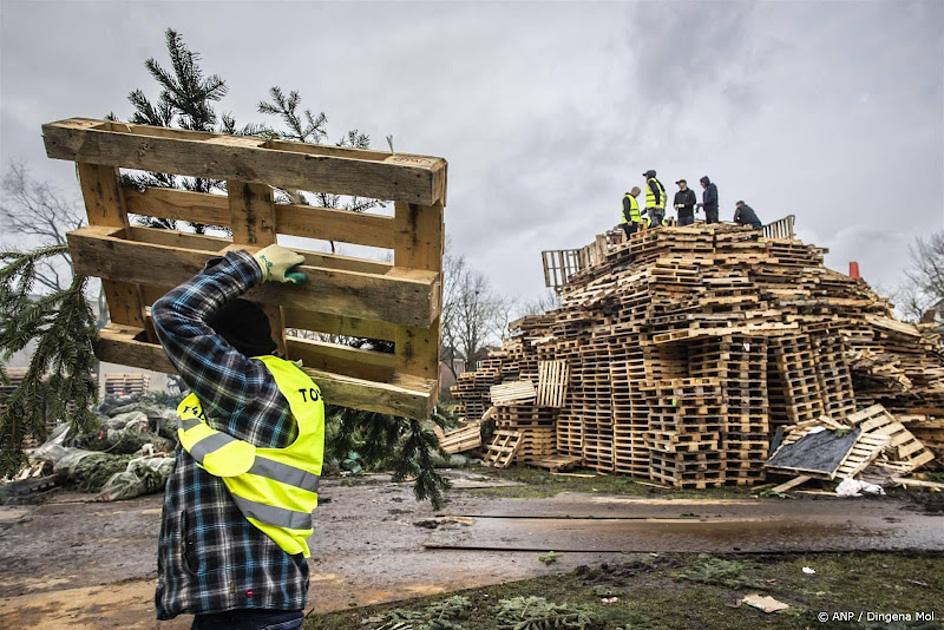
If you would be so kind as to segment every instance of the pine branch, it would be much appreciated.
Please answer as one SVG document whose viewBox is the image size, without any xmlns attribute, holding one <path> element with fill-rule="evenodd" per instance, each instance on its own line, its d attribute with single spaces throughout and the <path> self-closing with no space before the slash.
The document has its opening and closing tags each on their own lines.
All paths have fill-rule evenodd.
<svg viewBox="0 0 944 630">
<path fill-rule="evenodd" d="M 47 431 L 47 418 L 61 419 L 81 429 L 87 429 L 95 424 L 95 416 L 90 410 L 97 398 L 97 386 L 93 377 L 96 361 L 91 347 L 97 324 L 85 295 L 87 278 L 74 275 L 70 286 L 38 297 L 32 296 L 32 289 L 38 281 L 38 269 L 51 257 L 58 256 L 68 251 L 67 244 L 56 244 L 24 253 L 11 251 L 0 252 L 0 340 L 0 356 L 8 356 L 25 348 L 33 341 L 35 346 L 26 374 L 20 386 L 0 402 L 0 476 L 14 475 L 25 462 L 24 442 L 29 435 L 44 439 Z"/>
</svg>

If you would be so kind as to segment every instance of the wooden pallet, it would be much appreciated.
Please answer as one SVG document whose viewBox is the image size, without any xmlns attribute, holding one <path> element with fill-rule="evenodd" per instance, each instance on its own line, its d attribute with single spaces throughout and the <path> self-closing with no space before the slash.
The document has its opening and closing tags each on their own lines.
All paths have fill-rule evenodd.
<svg viewBox="0 0 944 630">
<path fill-rule="evenodd" d="M 847 416 L 847 420 L 854 425 L 859 426 L 865 434 L 888 437 L 889 456 L 891 461 L 903 464 L 907 468 L 902 472 L 910 472 L 934 460 L 934 454 L 923 445 L 903 424 L 898 421 L 881 405 L 874 405 L 865 409 Z"/>
<path fill-rule="evenodd" d="M 104 389 L 106 395 L 117 395 L 142 394 L 147 391 L 150 380 L 150 376 L 142 373 L 106 373 L 104 380 Z"/>
<path fill-rule="evenodd" d="M 566 397 L 569 374 L 568 364 L 565 360 L 538 361 L 539 377 L 537 395 L 537 404 L 541 406 L 558 408 L 563 407 Z"/>
<path fill-rule="evenodd" d="M 483 460 L 483 465 L 499 468 L 508 468 L 514 460 L 521 441 L 521 434 L 515 431 L 497 430 L 493 434 L 492 441 L 487 446 L 487 451 Z"/>
<path fill-rule="evenodd" d="M 264 306 L 280 349 L 291 359 L 301 359 L 329 403 L 415 418 L 427 417 L 437 398 L 446 164 L 442 158 L 342 148 L 75 118 L 43 125 L 43 134 L 48 157 L 75 161 L 90 224 L 67 235 L 75 273 L 102 278 L 112 322 L 100 333 L 95 352 L 101 360 L 164 372 L 175 372 L 156 342 L 147 307 L 169 289 L 191 278 L 209 259 L 234 248 L 252 252 L 276 241 L 276 234 L 345 242 L 393 250 L 393 263 L 300 250 L 309 282 L 305 287 L 262 285 L 244 296 Z M 274 202 L 273 188 L 362 196 L 395 202 L 394 217 Z M 226 181 L 227 196 L 168 189 L 138 188 L 120 183 L 119 167 Z M 229 227 L 233 238 L 227 239 L 132 226 L 129 213 Z M 394 354 L 357 349 L 286 334 L 287 328 L 394 342 Z"/>
<path fill-rule="evenodd" d="M 450 454 L 455 454 L 477 449 L 482 446 L 481 433 L 481 428 L 479 422 L 474 422 L 460 428 L 444 433 L 439 440 L 442 450 Z"/>
<path fill-rule="evenodd" d="M 499 406 L 519 404 L 525 402 L 533 402 L 537 394 L 533 383 L 528 380 L 523 381 L 516 381 L 494 385 L 490 387 L 490 397 L 492 405 Z"/>
</svg>

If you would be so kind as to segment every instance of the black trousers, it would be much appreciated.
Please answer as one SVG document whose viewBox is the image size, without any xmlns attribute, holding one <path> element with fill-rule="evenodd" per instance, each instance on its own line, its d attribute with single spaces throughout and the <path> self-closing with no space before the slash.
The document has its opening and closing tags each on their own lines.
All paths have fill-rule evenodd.
<svg viewBox="0 0 944 630">
<path fill-rule="evenodd" d="M 683 209 L 678 211 L 678 225 L 682 226 L 694 224 L 694 209 L 689 209 L 687 210 Z"/>
<path fill-rule="evenodd" d="M 289 611 L 262 609 L 243 609 L 207 614 L 198 614 L 194 618 L 191 630 L 301 630 L 304 620 L 303 610 Z"/>
<path fill-rule="evenodd" d="M 622 223 L 621 225 L 627 238 L 628 238 L 634 233 L 638 230 L 640 224 L 632 222 L 628 222 L 626 223 Z"/>
<path fill-rule="evenodd" d="M 716 207 L 712 208 L 708 207 L 704 207 L 705 214 L 707 223 L 718 223 L 718 208 Z"/>
</svg>

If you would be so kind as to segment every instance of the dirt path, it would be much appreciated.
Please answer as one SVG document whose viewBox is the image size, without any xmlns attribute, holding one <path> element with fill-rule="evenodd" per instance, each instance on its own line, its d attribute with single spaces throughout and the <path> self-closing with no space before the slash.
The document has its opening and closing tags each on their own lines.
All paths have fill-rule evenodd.
<svg viewBox="0 0 944 630">
<path fill-rule="evenodd" d="M 572 570 L 576 566 L 620 558 L 623 562 L 632 555 L 592 552 L 565 553 L 552 567 L 538 562 L 534 551 L 432 550 L 423 546 L 431 540 L 478 533 L 476 519 L 497 525 L 485 539 L 508 537 L 501 516 L 535 517 L 664 515 L 678 518 L 683 514 L 740 516 L 751 510 L 770 519 L 810 512 L 847 513 L 850 520 L 861 518 L 898 519 L 907 527 L 912 513 L 897 501 L 790 501 L 637 499 L 572 493 L 549 499 L 497 499 L 456 492 L 444 513 L 473 516 L 471 521 L 438 519 L 428 504 L 415 503 L 410 485 L 384 482 L 379 477 L 364 486 L 328 480 L 323 486 L 323 504 L 316 513 L 310 603 L 317 614 Z M 152 601 L 156 566 L 155 549 L 159 528 L 161 498 L 156 496 L 113 504 L 81 503 L 78 495 L 59 494 L 55 501 L 44 505 L 0 509 L 0 628 L 188 628 L 189 617 L 163 623 L 154 622 Z M 581 539 L 585 533 L 571 527 L 568 537 Z M 467 472 L 459 485 L 476 485 Z"/>
</svg>

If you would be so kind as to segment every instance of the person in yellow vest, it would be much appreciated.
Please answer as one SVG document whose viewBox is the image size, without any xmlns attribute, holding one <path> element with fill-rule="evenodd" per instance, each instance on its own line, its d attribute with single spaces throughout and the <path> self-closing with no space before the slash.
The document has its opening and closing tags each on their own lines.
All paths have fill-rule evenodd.
<svg viewBox="0 0 944 630">
<path fill-rule="evenodd" d="M 666 204 L 666 195 L 664 187 L 657 178 L 655 170 L 651 169 L 642 174 L 646 179 L 647 188 L 646 203 L 646 210 L 651 222 L 652 226 L 657 227 L 661 225 L 664 217 Z"/>
<path fill-rule="evenodd" d="M 644 217 L 640 210 L 637 198 L 641 191 L 638 187 L 634 186 L 630 191 L 625 193 L 623 200 L 623 207 L 621 215 L 621 226 L 625 233 L 627 238 L 640 229 L 644 229 L 648 227 L 649 221 L 648 217 Z"/>
<path fill-rule="evenodd" d="M 224 257 L 211 260 L 200 274 L 169 292 L 152 306 L 152 321 L 163 348 L 190 391 L 178 407 L 178 439 L 175 468 L 166 485 L 158 557 L 158 577 L 155 601 L 158 619 L 169 619 L 185 613 L 194 615 L 192 628 L 199 630 L 250 630 L 271 628 L 294 630 L 301 628 L 309 581 L 311 514 L 317 504 L 324 445 L 324 404 L 319 387 L 294 363 L 277 356 L 268 320 L 260 306 L 238 297 L 261 282 L 304 284 L 306 276 L 294 270 L 305 258 L 277 245 L 270 245 L 254 255 L 244 251 L 229 251 Z"/>
</svg>

